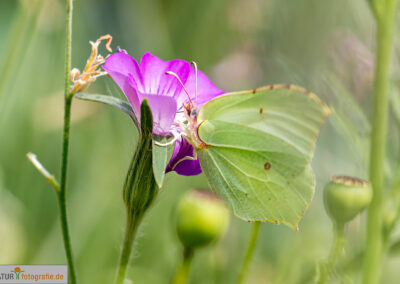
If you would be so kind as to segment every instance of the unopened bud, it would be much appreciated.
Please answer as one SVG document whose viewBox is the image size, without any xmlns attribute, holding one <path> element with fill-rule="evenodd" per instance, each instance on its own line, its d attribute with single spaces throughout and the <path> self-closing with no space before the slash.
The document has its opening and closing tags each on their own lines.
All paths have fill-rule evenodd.
<svg viewBox="0 0 400 284">
<path fill-rule="evenodd" d="M 338 223 L 346 223 L 351 220 L 357 215 L 363 211 L 363 209 L 367 207 L 371 201 L 372 197 L 372 190 L 369 182 L 357 178 L 345 176 L 334 176 L 324 189 L 324 197 L 325 207 L 332 220 Z"/>
<path fill-rule="evenodd" d="M 185 194 L 185 195 L 178 204 L 177 217 L 177 231 L 180 239 L 185 248 L 192 249 L 199 247 L 208 245 L 222 236 L 226 229 L 229 219 L 229 212 L 223 202 L 211 193 L 202 191 L 192 190 Z"/>
</svg>

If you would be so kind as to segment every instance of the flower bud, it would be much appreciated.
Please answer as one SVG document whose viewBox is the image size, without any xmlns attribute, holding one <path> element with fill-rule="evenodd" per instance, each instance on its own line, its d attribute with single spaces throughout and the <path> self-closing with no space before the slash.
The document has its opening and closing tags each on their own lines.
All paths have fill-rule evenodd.
<svg viewBox="0 0 400 284">
<path fill-rule="evenodd" d="M 186 193 L 184 197 L 179 201 L 177 212 L 177 232 L 180 240 L 185 248 L 190 249 L 194 249 L 198 247 L 205 246 L 218 239 L 226 230 L 229 219 L 229 213 L 223 202 L 211 193 L 197 190 L 193 190 Z"/>
<path fill-rule="evenodd" d="M 324 197 L 325 207 L 329 215 L 335 223 L 345 223 L 351 220 L 365 208 L 368 206 L 372 198 L 372 190 L 369 182 L 357 178 L 345 176 L 334 176 L 324 189 Z"/>
<path fill-rule="evenodd" d="M 153 203 L 159 190 L 154 177 L 152 161 L 152 133 L 153 123 L 151 110 L 146 99 L 141 103 L 141 119 L 139 139 L 137 148 L 130 164 L 123 189 L 123 199 L 126 205 L 128 222 L 132 223 L 131 226 L 137 226 L 141 219 Z"/>
</svg>

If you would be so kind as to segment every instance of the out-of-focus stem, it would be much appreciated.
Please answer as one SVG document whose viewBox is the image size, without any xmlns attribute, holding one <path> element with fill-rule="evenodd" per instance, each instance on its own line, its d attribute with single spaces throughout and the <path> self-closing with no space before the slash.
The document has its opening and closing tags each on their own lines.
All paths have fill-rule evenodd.
<svg viewBox="0 0 400 284">
<path fill-rule="evenodd" d="M 376 0 L 372 2 L 379 8 L 374 9 L 377 26 L 377 47 L 375 65 L 373 112 L 370 158 L 370 178 L 373 190 L 373 198 L 368 210 L 367 229 L 367 239 L 364 263 L 363 279 L 363 283 L 368 284 L 375 284 L 379 283 L 382 257 L 382 222 L 384 194 L 384 165 L 386 149 L 386 145 L 388 113 L 388 100 L 389 70 L 391 58 L 393 35 L 397 3 L 397 0 Z"/>
<path fill-rule="evenodd" d="M 241 284 L 245 281 L 251 262 L 255 249 L 260 228 L 261 222 L 254 222 L 246 253 L 241 269 L 237 283 L 237 284 Z"/>
<path fill-rule="evenodd" d="M 183 252 L 183 259 L 174 276 L 172 283 L 175 284 L 185 284 L 187 281 L 189 274 L 192 261 L 194 254 L 194 250 L 185 248 Z"/>
<path fill-rule="evenodd" d="M 3 64 L 1 64 L 0 73 L 0 99 L 2 98 L 7 89 L 7 85 L 12 81 L 12 77 L 16 72 L 21 64 L 19 64 L 21 56 L 21 53 L 23 53 L 23 49 L 26 48 L 27 36 L 32 26 L 31 22 L 35 20 L 35 16 L 40 10 L 41 5 L 40 1 L 29 1 L 32 3 L 27 3 L 28 7 L 24 7 L 20 3 L 18 14 L 15 20 L 14 25 L 10 33 L 10 38 L 8 39 Z"/>
<path fill-rule="evenodd" d="M 327 281 L 335 266 L 337 261 L 341 254 L 344 246 L 345 237 L 344 234 L 344 224 L 335 224 L 334 227 L 334 237 L 333 244 L 328 260 L 325 265 L 322 266 L 320 274 L 319 279 L 317 282 L 318 284 L 322 284 L 326 282 Z"/>
</svg>

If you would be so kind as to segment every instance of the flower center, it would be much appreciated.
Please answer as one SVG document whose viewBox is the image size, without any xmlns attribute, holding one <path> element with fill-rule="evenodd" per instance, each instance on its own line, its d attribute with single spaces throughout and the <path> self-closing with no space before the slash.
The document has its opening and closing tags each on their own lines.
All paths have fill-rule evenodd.
<svg viewBox="0 0 400 284">
<path fill-rule="evenodd" d="M 188 103 L 184 102 L 182 104 L 177 110 L 174 122 L 171 128 L 171 133 L 174 138 L 170 141 L 164 144 L 156 143 L 157 145 L 162 146 L 167 146 L 172 144 L 183 135 L 188 141 L 190 143 L 195 146 L 194 141 L 197 139 L 193 139 L 193 131 L 195 130 L 197 122 L 197 72 L 197 64 L 193 61 L 190 63 L 193 65 L 195 73 L 195 97 L 194 104 L 189 93 L 179 76 L 175 72 L 171 71 L 166 71 L 165 74 L 170 75 L 176 78 L 182 87 L 186 94 L 188 98 Z"/>
</svg>

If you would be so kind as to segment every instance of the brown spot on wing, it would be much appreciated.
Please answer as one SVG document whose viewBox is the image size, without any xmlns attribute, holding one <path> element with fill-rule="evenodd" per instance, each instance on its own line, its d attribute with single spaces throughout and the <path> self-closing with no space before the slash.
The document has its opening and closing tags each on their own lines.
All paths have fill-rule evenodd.
<svg viewBox="0 0 400 284">
<path fill-rule="evenodd" d="M 267 162 L 264 164 L 264 168 L 265 170 L 269 170 L 271 168 L 271 164 L 268 162 Z"/>
</svg>

